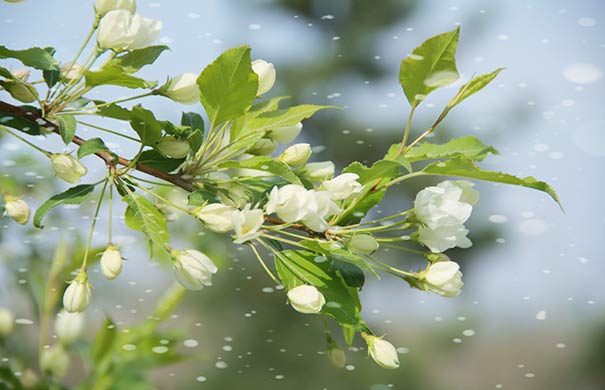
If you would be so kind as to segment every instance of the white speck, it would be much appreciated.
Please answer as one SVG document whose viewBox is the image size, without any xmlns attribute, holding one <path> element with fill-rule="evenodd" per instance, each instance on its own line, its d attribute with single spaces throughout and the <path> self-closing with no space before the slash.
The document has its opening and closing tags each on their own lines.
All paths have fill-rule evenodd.
<svg viewBox="0 0 605 390">
<path fill-rule="evenodd" d="M 123 345 L 122 349 L 126 351 L 132 351 L 136 350 L 137 347 L 135 345 L 131 344 L 126 344 L 124 345 Z"/>
<path fill-rule="evenodd" d="M 562 349 L 566 348 L 566 344 L 562 343 L 557 343 L 556 346 L 558 349 Z"/>
<path fill-rule="evenodd" d="M 397 347 L 397 352 L 400 354 L 406 354 L 410 352 L 409 348 L 403 347 L 399 347 L 398 349 Z"/>
<path fill-rule="evenodd" d="M 536 314 L 535 318 L 537 319 L 535 320 L 539 320 L 541 321 L 545 320 L 547 316 L 547 312 L 544 310 L 542 310 L 537 313 Z"/>
<path fill-rule="evenodd" d="M 352 365 L 349 365 L 345 366 L 345 369 L 349 371 L 353 371 L 355 368 L 356 367 Z"/>
<path fill-rule="evenodd" d="M 224 369 L 228 367 L 228 363 L 224 361 L 219 361 L 215 363 L 215 367 L 219 368 L 220 369 Z"/>
<path fill-rule="evenodd" d="M 260 290 L 264 293 L 270 293 L 274 292 L 274 289 L 271 287 L 265 287 Z"/>
<path fill-rule="evenodd" d="M 584 257 L 577 257 L 577 260 L 581 263 L 586 263 L 590 260 Z"/>
<path fill-rule="evenodd" d="M 15 321 L 16 324 L 25 325 L 30 325 L 34 324 L 34 321 L 28 319 L 23 318 L 19 318 L 15 319 Z"/>
<path fill-rule="evenodd" d="M 577 20 L 578 24 L 583 27 L 591 27 L 596 25 L 597 23 L 595 19 L 590 17 L 583 17 Z"/>
<path fill-rule="evenodd" d="M 498 40 L 505 41 L 509 39 L 509 36 L 506 34 L 498 34 L 497 37 Z"/>
<path fill-rule="evenodd" d="M 567 107 L 571 107 L 575 105 L 575 101 L 572 99 L 566 99 L 561 102 L 561 104 L 562 106 Z"/>
<path fill-rule="evenodd" d="M 455 338 L 452 340 L 453 342 L 458 344 L 462 342 L 462 339 L 458 338 Z"/>
<path fill-rule="evenodd" d="M 262 29 L 262 25 L 258 24 L 251 24 L 247 27 L 251 30 L 255 30 L 254 31 L 260 30 Z"/>
<path fill-rule="evenodd" d="M 534 378 L 535 376 L 535 374 L 533 373 L 527 373 L 526 372 L 525 377 L 530 378 Z"/>
<path fill-rule="evenodd" d="M 198 19 L 202 16 L 201 15 L 193 12 L 191 12 L 187 14 L 187 17 L 191 19 Z"/>
<path fill-rule="evenodd" d="M 467 337 L 471 337 L 475 335 L 475 331 L 470 329 L 467 329 L 462 332 L 463 335 Z"/>
<path fill-rule="evenodd" d="M 334 19 L 334 15 L 324 15 L 320 18 L 323 20 L 332 20 Z"/>
<path fill-rule="evenodd" d="M 532 148 L 537 152 L 544 152 L 549 150 L 550 148 L 550 146 L 546 144 L 537 144 Z"/>
<path fill-rule="evenodd" d="M 565 67 L 563 71 L 563 75 L 566 80 L 579 84 L 586 84 L 593 83 L 599 80 L 602 76 L 602 72 L 596 65 L 589 63 L 574 63 Z"/>
<path fill-rule="evenodd" d="M 493 223 L 497 223 L 497 224 L 501 223 L 505 223 L 508 219 L 506 216 L 497 214 L 496 214 L 489 216 L 489 221 Z"/>
<path fill-rule="evenodd" d="M 519 230 L 523 233 L 529 235 L 540 235 L 544 233 L 548 230 L 549 226 L 543 221 L 536 219 L 529 219 L 524 221 L 519 224 Z"/>
<path fill-rule="evenodd" d="M 152 352 L 159 354 L 162 354 L 168 352 L 169 348 L 165 346 L 157 346 L 152 348 Z"/>
<path fill-rule="evenodd" d="M 557 152 L 553 152 L 549 154 L 549 156 L 550 158 L 555 160 L 562 159 L 564 157 L 563 153 Z"/>
<path fill-rule="evenodd" d="M 196 381 L 200 382 L 204 382 L 207 381 L 207 378 L 203 376 L 198 376 L 196 379 Z"/>
<path fill-rule="evenodd" d="M 183 345 L 188 348 L 193 348 L 198 346 L 199 344 L 199 342 L 197 340 L 193 339 L 188 339 L 183 342 Z"/>
</svg>

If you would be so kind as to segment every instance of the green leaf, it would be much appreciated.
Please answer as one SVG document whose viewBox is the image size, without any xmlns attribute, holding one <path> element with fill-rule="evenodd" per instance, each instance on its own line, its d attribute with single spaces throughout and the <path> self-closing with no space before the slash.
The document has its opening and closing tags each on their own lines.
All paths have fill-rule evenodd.
<svg viewBox="0 0 605 390">
<path fill-rule="evenodd" d="M 247 133 L 251 130 L 260 132 L 288 126 L 293 126 L 305 119 L 310 117 L 318 111 L 323 109 L 338 108 L 334 106 L 328 106 L 310 105 L 306 104 L 291 107 L 284 109 L 262 113 L 251 120 L 246 122 Z"/>
<path fill-rule="evenodd" d="M 173 171 L 179 167 L 186 159 L 174 159 L 165 157 L 158 152 L 154 150 L 147 150 L 142 152 L 137 162 L 139 164 L 145 165 L 154 169 L 164 172 L 168 173 Z"/>
<path fill-rule="evenodd" d="M 52 70 L 44 70 L 43 73 L 43 78 L 46 84 L 49 88 L 52 88 L 60 79 L 60 73 L 61 75 L 60 69 L 54 69 Z"/>
<path fill-rule="evenodd" d="M 155 46 L 150 46 L 143 48 L 125 52 L 125 53 L 116 57 L 113 62 L 116 65 L 120 67 L 127 73 L 131 74 L 136 72 L 146 65 L 153 64 L 162 53 L 166 50 L 170 50 L 168 46 L 162 45 L 157 45 Z"/>
<path fill-rule="evenodd" d="M 554 189 L 548 184 L 530 176 L 524 178 L 520 178 L 506 173 L 491 171 L 485 171 L 476 166 L 470 158 L 463 156 L 458 156 L 448 160 L 436 162 L 429 165 L 422 170 L 423 174 L 454 176 L 481 180 L 509 184 L 516 185 L 530 188 L 545 192 L 549 195 L 561 206 L 560 201 Z"/>
<path fill-rule="evenodd" d="M 83 143 L 78 149 L 77 156 L 78 154 L 78 160 L 82 158 L 89 155 L 100 152 L 106 152 L 111 154 L 114 158 L 114 162 L 117 162 L 118 156 L 114 153 L 110 151 L 101 138 L 92 138 Z"/>
<path fill-rule="evenodd" d="M 250 55 L 250 48 L 245 45 L 227 50 L 223 53 L 212 63 L 205 68 L 196 80 L 201 92 L 200 99 L 213 126 L 238 117 L 244 114 L 251 106 L 256 97 L 258 86 L 258 77 L 252 69 Z"/>
<path fill-rule="evenodd" d="M 349 262 L 344 261 L 340 260 L 334 260 L 332 264 L 333 269 L 340 273 L 343 279 L 348 286 L 356 288 L 362 288 L 365 282 L 365 276 L 361 268 Z"/>
<path fill-rule="evenodd" d="M 71 188 L 62 193 L 54 195 L 42 204 L 36 211 L 33 221 L 34 226 L 43 229 L 42 220 L 47 213 L 53 208 L 62 204 L 80 204 L 86 200 L 94 190 L 95 186 L 90 184 L 82 184 Z"/>
<path fill-rule="evenodd" d="M 450 109 L 457 105 L 470 96 L 474 94 L 482 89 L 490 83 L 504 68 L 497 68 L 494 72 L 487 74 L 481 75 L 473 78 L 468 82 L 462 86 L 459 90 L 457 94 L 448 104 Z"/>
<path fill-rule="evenodd" d="M 312 239 L 306 239 L 299 242 L 301 245 L 311 250 L 328 258 L 332 261 L 343 261 L 351 264 L 358 268 L 367 270 L 379 279 L 379 276 L 373 268 L 370 263 L 358 255 L 351 252 L 343 248 L 342 244 L 329 241 L 316 240 Z"/>
<path fill-rule="evenodd" d="M 272 158 L 264 156 L 257 156 L 246 160 L 238 161 L 228 161 L 220 165 L 221 168 L 238 168 L 253 169 L 268 172 L 285 179 L 291 183 L 301 185 L 301 182 L 297 175 L 293 172 L 287 164 L 272 159 Z"/>
<path fill-rule="evenodd" d="M 15 116 L 15 115 L 0 109 L 0 126 L 3 125 L 19 130 L 27 134 L 32 135 L 41 135 L 40 125 L 33 121 L 30 121 L 19 116 Z M 27 106 L 23 106 L 20 108 L 24 108 Z"/>
<path fill-rule="evenodd" d="M 12 50 L 0 45 L 0 59 L 9 58 L 14 58 L 22 62 L 26 66 L 41 70 L 54 70 L 58 69 L 58 64 L 51 54 L 55 50 L 51 48 L 42 48 L 36 47 L 23 50 Z"/>
<path fill-rule="evenodd" d="M 449 32 L 438 35 L 428 39 L 415 49 L 410 56 L 403 60 L 400 67 L 399 78 L 400 83 L 409 102 L 413 106 L 418 105 L 429 93 L 438 88 L 446 86 L 457 80 L 459 76 L 455 61 L 456 50 L 459 37 L 459 26 L 457 28 Z"/>
<path fill-rule="evenodd" d="M 277 97 L 267 100 L 255 103 L 245 115 L 238 118 L 233 121 L 230 127 L 230 134 L 231 140 L 235 140 L 239 137 L 254 131 L 254 129 L 246 129 L 246 124 L 259 115 L 268 112 L 276 110 L 279 108 L 279 103 L 283 100 L 288 98 L 282 95 L 281 97 Z M 254 137 L 248 137 L 250 144 L 247 146 L 252 146 L 258 138 Z M 260 138 L 265 133 L 259 133 Z"/>
<path fill-rule="evenodd" d="M 188 195 L 188 204 L 191 206 L 198 207 L 203 205 L 207 203 L 213 203 L 217 202 L 218 198 L 215 192 L 209 191 L 205 189 L 203 189 L 193 192 Z"/>
<path fill-rule="evenodd" d="M 72 141 L 75 135 L 76 129 L 76 121 L 73 115 L 61 115 L 54 118 L 58 123 L 59 128 L 61 137 L 64 143 L 67 145 Z"/>
<path fill-rule="evenodd" d="M 330 261 L 325 257 L 317 256 L 312 252 L 302 250 L 298 251 L 288 250 L 276 253 L 275 262 L 277 272 L 287 290 L 303 284 L 313 285 L 324 295 L 326 302 L 320 313 L 333 317 L 337 322 L 354 327 L 358 330 L 363 330 L 363 321 L 360 316 L 361 306 L 356 288 L 347 285 L 340 273 L 333 269 Z"/>
<path fill-rule="evenodd" d="M 448 158 L 458 155 L 463 155 L 475 161 L 482 161 L 489 153 L 496 154 L 500 153 L 494 148 L 484 144 L 478 139 L 472 136 L 466 136 L 450 140 L 450 141 L 444 144 L 433 144 L 425 142 L 410 149 L 405 155 L 406 159 L 412 162 L 425 160 L 429 159 Z"/>
<path fill-rule="evenodd" d="M 19 390 L 23 389 L 22 385 L 18 378 L 9 366 L 3 364 L 0 368 L 0 389 L 5 390 Z"/>
<path fill-rule="evenodd" d="M 167 227 L 166 217 L 159 211 L 155 205 L 145 198 L 135 193 L 131 193 L 123 197 L 123 201 L 128 204 L 125 214 L 125 221 L 127 226 L 132 229 L 140 231 L 146 234 L 149 239 L 150 248 L 152 257 L 169 242 L 169 233 Z"/>
<path fill-rule="evenodd" d="M 156 119 L 153 113 L 149 110 L 143 108 L 140 104 L 135 106 L 130 110 L 119 106 L 115 104 L 100 108 L 97 112 L 98 115 L 123 120 L 130 121 L 131 126 L 138 134 L 143 145 L 148 145 L 153 146 L 159 141 L 162 135 L 162 130 L 165 124 Z"/>
<path fill-rule="evenodd" d="M 84 74 L 87 87 L 95 87 L 101 85 L 110 85 L 121 86 L 133 89 L 141 88 L 151 89 L 158 85 L 157 81 L 147 81 L 129 74 L 125 70 L 119 66 L 110 64 L 96 71 L 87 70 Z"/>
<path fill-rule="evenodd" d="M 385 160 L 378 160 L 371 167 L 367 167 L 358 162 L 352 163 L 341 172 L 346 173 L 354 173 L 359 175 L 358 182 L 362 184 L 373 182 L 380 179 L 387 181 L 392 178 L 400 176 L 401 164 L 395 161 Z"/>
<path fill-rule="evenodd" d="M 192 112 L 183 112 L 181 116 L 181 125 L 190 127 L 192 131 L 199 130 L 203 133 L 205 125 L 202 116 L 196 113 Z"/>
</svg>

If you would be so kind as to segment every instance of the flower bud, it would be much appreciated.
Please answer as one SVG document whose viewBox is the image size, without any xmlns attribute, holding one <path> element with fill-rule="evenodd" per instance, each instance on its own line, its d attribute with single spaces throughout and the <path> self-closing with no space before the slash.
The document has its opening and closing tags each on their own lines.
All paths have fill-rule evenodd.
<svg viewBox="0 0 605 390">
<path fill-rule="evenodd" d="M 232 215 L 236 208 L 218 203 L 210 203 L 196 210 L 196 217 L 204 223 L 208 229 L 214 232 L 223 233 L 233 229 L 232 219 Z"/>
<path fill-rule="evenodd" d="M 261 138 L 251 147 L 246 151 L 249 153 L 255 155 L 264 156 L 269 155 L 274 152 L 277 146 L 277 143 L 271 139 L 267 138 Z"/>
<path fill-rule="evenodd" d="M 270 131 L 268 135 L 271 139 L 279 143 L 285 144 L 291 142 L 298 137 L 304 125 L 300 122 L 293 126 L 288 126 L 275 129 Z"/>
<path fill-rule="evenodd" d="M 27 81 L 30 75 L 30 70 L 26 68 L 22 68 L 24 69 L 20 69 L 14 70 L 11 72 L 14 77 L 22 81 Z"/>
<path fill-rule="evenodd" d="M 304 172 L 304 176 L 310 180 L 316 182 L 320 182 L 333 177 L 335 171 L 335 167 L 333 162 L 329 161 L 320 162 L 308 163 L 305 167 Z"/>
<path fill-rule="evenodd" d="M 71 62 L 68 62 L 61 65 L 60 70 L 60 76 L 63 80 L 68 81 L 79 79 L 82 75 L 84 70 L 80 64 Z"/>
<path fill-rule="evenodd" d="M 14 327 L 14 317 L 13 313 L 9 310 L 5 308 L 0 308 L 0 339 L 6 336 L 11 333 Z"/>
<path fill-rule="evenodd" d="M 162 93 L 162 95 L 166 96 L 175 101 L 184 104 L 194 104 L 199 102 L 200 91 L 197 82 L 198 75 L 191 73 L 184 73 L 174 78 L 170 79 L 166 88 Z"/>
<path fill-rule="evenodd" d="M 261 59 L 258 59 L 252 62 L 252 68 L 254 72 L 258 75 L 258 85 L 257 96 L 261 96 L 270 90 L 273 86 L 275 82 L 276 76 L 276 72 L 274 67 L 272 63 L 267 62 Z"/>
<path fill-rule="evenodd" d="M 332 365 L 338 368 L 344 368 L 346 363 L 346 354 L 343 349 L 339 347 L 335 344 L 334 344 L 329 347 L 327 352 L 328 358 Z"/>
<path fill-rule="evenodd" d="M 382 367 L 388 369 L 395 369 L 399 367 L 399 360 L 397 352 L 393 345 L 381 337 L 365 334 L 362 335 L 368 346 L 368 352 L 375 362 Z"/>
<path fill-rule="evenodd" d="M 325 181 L 321 184 L 325 190 L 332 192 L 334 200 L 343 200 L 354 194 L 360 193 L 362 190 L 362 186 L 357 180 L 359 177 L 359 175 L 352 173 L 344 173 L 330 180 Z"/>
<path fill-rule="evenodd" d="M 38 94 L 35 88 L 30 84 L 17 78 L 1 81 L 0 82 L 0 87 L 2 87 L 15 99 L 21 102 L 25 103 L 29 103 L 34 101 L 38 98 Z"/>
<path fill-rule="evenodd" d="M 101 269 L 104 276 L 108 279 L 112 280 L 116 278 L 122 271 L 122 258 L 118 248 L 110 244 L 103 253 L 100 261 L 101 265 Z"/>
<path fill-rule="evenodd" d="M 364 255 L 370 255 L 376 251 L 379 246 L 378 242 L 371 235 L 367 234 L 359 234 L 352 237 L 349 241 L 347 245 L 348 248 L 357 253 Z"/>
<path fill-rule="evenodd" d="M 12 218 L 16 222 L 23 225 L 27 224 L 30 214 L 30 209 L 27 203 L 21 199 L 7 195 L 5 198 L 5 205 L 4 203 L 5 210 L 5 214 Z"/>
<path fill-rule="evenodd" d="M 196 250 L 190 249 L 182 251 L 173 250 L 171 254 L 173 258 L 173 270 L 178 281 L 182 285 L 186 288 L 192 290 L 200 290 L 205 286 L 211 286 L 211 275 L 217 272 L 217 267 L 207 256 Z"/>
<path fill-rule="evenodd" d="M 70 344 L 81 335 L 84 325 L 84 313 L 70 313 L 64 310 L 63 311 L 59 312 L 55 321 L 55 332 L 60 342 L 64 345 Z"/>
<path fill-rule="evenodd" d="M 130 13 L 134 13 L 136 8 L 136 0 L 95 0 L 94 7 L 95 12 L 98 17 L 101 17 L 110 11 L 120 9 L 129 11 Z"/>
<path fill-rule="evenodd" d="M 287 148 L 278 158 L 278 160 L 288 165 L 293 166 L 299 166 L 305 164 L 310 157 L 312 152 L 309 143 L 298 143 L 300 144 L 295 144 Z"/>
<path fill-rule="evenodd" d="M 90 304 L 92 297 L 91 285 L 88 281 L 86 273 L 81 271 L 74 280 L 71 281 L 63 296 L 63 305 L 66 310 L 71 313 L 78 312 L 83 312 Z"/>
<path fill-rule="evenodd" d="M 173 158 L 178 159 L 186 157 L 189 153 L 191 149 L 189 143 L 185 140 L 177 139 L 173 136 L 165 136 L 154 146 L 160 153 L 169 158 Z"/>
<path fill-rule="evenodd" d="M 81 177 L 87 173 L 87 168 L 81 164 L 79 160 L 75 158 L 68 154 L 51 154 L 51 160 L 53 169 L 58 177 L 70 183 L 78 183 Z"/>
<path fill-rule="evenodd" d="M 99 48 L 104 49 L 124 50 L 139 49 L 150 45 L 157 37 L 162 27 L 162 22 L 157 20 L 146 18 L 138 14 L 133 15 L 128 10 L 120 9 L 115 9 L 106 13 L 100 20 L 97 35 L 97 44 Z"/>
<path fill-rule="evenodd" d="M 315 313 L 319 313 L 326 301 L 323 295 L 316 287 L 309 285 L 300 285 L 288 291 L 287 296 L 291 306 L 297 311 L 306 314 Z"/>
<path fill-rule="evenodd" d="M 432 292 L 445 297 L 454 297 L 459 295 L 464 284 L 462 281 L 462 274 L 459 270 L 459 266 L 456 262 L 450 261 L 440 261 L 429 266 L 428 270 L 424 271 L 424 289 L 427 291 Z"/>
<path fill-rule="evenodd" d="M 47 349 L 43 349 L 40 360 L 40 368 L 45 372 L 50 374 L 56 378 L 60 378 L 64 376 L 69 366 L 69 357 L 67 353 L 61 344 L 57 344 Z"/>
</svg>

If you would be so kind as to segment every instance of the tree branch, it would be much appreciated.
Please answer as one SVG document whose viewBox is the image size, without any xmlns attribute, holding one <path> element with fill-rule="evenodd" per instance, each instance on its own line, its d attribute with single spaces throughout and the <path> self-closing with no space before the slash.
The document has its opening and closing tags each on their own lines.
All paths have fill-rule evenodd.
<svg viewBox="0 0 605 390">
<path fill-rule="evenodd" d="M 60 135 L 59 126 L 45 118 L 43 118 L 40 110 L 26 110 L 20 107 L 12 105 L 6 102 L 0 101 L 0 110 L 4 111 L 10 114 L 35 123 L 56 134 Z M 197 191 L 198 187 L 178 175 L 163 172 L 142 164 L 136 164 L 133 168 L 139 171 L 162 180 L 169 182 L 189 192 Z M 107 166 L 114 166 L 114 161 L 113 156 L 106 152 L 101 151 L 94 154 L 104 161 Z M 81 145 L 87 140 L 75 135 L 71 142 L 77 145 Z M 131 166 L 131 161 L 122 157 L 118 157 L 118 164 L 125 166 Z"/>
</svg>

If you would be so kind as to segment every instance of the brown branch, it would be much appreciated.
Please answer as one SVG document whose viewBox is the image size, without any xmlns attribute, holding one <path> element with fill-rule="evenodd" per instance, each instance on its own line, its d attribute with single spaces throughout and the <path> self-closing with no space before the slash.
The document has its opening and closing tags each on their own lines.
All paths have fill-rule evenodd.
<svg viewBox="0 0 605 390">
<path fill-rule="evenodd" d="M 16 106 L 0 101 L 0 110 L 4 111 L 17 117 L 33 122 L 49 131 L 60 135 L 60 130 L 58 125 L 42 117 L 41 111 L 37 110 L 26 110 L 20 107 Z M 136 164 L 133 168 L 139 171 L 162 180 L 169 182 L 189 192 L 196 191 L 198 188 L 190 182 L 177 175 L 164 172 L 158 170 L 142 164 Z M 101 151 L 94 154 L 102 159 L 108 167 L 114 166 L 114 158 L 110 153 Z M 118 164 L 125 166 L 129 166 L 133 163 L 126 158 L 118 157 Z M 79 136 L 74 136 L 72 142 L 77 145 L 81 145 L 87 141 Z"/>
</svg>

